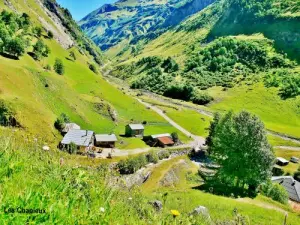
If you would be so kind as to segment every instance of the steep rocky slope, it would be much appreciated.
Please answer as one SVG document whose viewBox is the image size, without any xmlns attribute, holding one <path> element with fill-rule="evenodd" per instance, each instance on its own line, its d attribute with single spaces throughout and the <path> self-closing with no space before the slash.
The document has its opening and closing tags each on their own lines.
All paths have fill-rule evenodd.
<svg viewBox="0 0 300 225">
<path fill-rule="evenodd" d="M 134 0 L 126 0 L 124 1 L 119 1 L 113 5 L 108 4 L 95 11 L 88 15 L 79 22 L 79 24 L 86 33 L 93 39 L 96 44 L 100 46 L 102 50 L 107 50 L 119 44 L 124 47 L 128 46 L 128 44 L 135 44 L 142 39 L 153 39 L 169 28 L 175 26 L 189 16 L 201 10 L 216 0 L 186 0 L 182 1 L 174 0 L 163 0 L 165 1 L 149 0 L 140 1 Z"/>
</svg>

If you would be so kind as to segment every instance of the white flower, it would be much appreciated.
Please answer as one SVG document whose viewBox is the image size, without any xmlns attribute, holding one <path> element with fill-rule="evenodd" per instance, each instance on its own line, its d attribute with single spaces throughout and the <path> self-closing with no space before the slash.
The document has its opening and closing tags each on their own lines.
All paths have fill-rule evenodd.
<svg viewBox="0 0 300 225">
<path fill-rule="evenodd" d="M 128 200 L 132 200 L 132 197 L 129 197 Z"/>
<path fill-rule="evenodd" d="M 105 212 L 105 208 L 101 207 L 99 208 L 101 209 L 99 209 L 101 213 L 104 213 Z"/>
</svg>

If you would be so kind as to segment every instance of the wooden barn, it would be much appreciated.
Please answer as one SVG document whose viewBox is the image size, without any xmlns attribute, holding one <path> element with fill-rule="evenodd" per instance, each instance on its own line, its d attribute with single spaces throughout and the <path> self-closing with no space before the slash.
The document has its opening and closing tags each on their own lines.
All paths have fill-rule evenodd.
<svg viewBox="0 0 300 225">
<path fill-rule="evenodd" d="M 176 143 L 173 140 L 171 135 L 169 134 L 160 134 L 156 135 L 151 135 L 152 140 L 153 142 L 153 146 L 156 147 L 163 147 L 163 148 L 168 146 L 172 146 Z"/>
<path fill-rule="evenodd" d="M 99 147 L 110 148 L 114 148 L 115 146 L 116 141 L 117 143 L 117 138 L 115 134 L 98 134 L 96 135 L 95 136 L 95 146 Z"/>
<path fill-rule="evenodd" d="M 144 135 L 144 129 L 145 129 L 143 125 L 141 124 L 130 124 L 125 127 L 125 135 L 128 137 L 143 137 Z"/>
</svg>

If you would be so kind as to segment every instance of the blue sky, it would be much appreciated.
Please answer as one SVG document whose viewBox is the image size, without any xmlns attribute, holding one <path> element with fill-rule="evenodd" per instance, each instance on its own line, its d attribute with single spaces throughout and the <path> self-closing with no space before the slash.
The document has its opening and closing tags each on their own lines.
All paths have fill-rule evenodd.
<svg viewBox="0 0 300 225">
<path fill-rule="evenodd" d="M 115 0 L 57 0 L 58 3 L 62 6 L 69 9 L 69 10 L 72 14 L 74 19 L 78 21 L 79 20 L 81 19 L 91 12 L 95 10 L 103 5 L 107 3 L 112 3 L 117 1 Z"/>
</svg>

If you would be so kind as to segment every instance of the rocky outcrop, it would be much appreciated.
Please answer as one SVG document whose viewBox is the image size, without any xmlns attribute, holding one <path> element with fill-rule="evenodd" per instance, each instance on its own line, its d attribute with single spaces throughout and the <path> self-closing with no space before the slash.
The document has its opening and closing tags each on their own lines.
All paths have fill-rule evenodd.
<svg viewBox="0 0 300 225">
<path fill-rule="evenodd" d="M 81 20 L 79 24 L 86 33 L 89 36 L 99 45 L 102 50 L 106 50 L 116 45 L 125 40 L 129 41 L 132 44 L 136 44 L 140 39 L 148 40 L 156 38 L 170 27 L 178 25 L 183 20 L 206 7 L 216 0 L 174 0 L 163 3 L 152 0 L 142 1 L 120 1 L 111 5 L 105 5 L 99 9 L 91 13 Z"/>
<path fill-rule="evenodd" d="M 74 45 L 75 43 L 72 37 L 68 32 L 64 26 L 61 20 L 57 15 L 46 8 L 40 0 L 36 0 L 44 11 L 53 22 L 54 23 L 51 23 L 45 20 L 43 17 L 39 16 L 38 15 L 39 20 L 46 30 L 50 31 L 53 33 L 54 37 L 54 39 L 58 41 L 63 48 L 67 49 Z M 36 13 L 33 9 L 33 13 L 37 14 Z M 57 10 L 59 9 L 54 9 Z"/>
<path fill-rule="evenodd" d="M 163 209 L 163 205 L 161 201 L 157 200 L 154 201 L 149 202 L 149 204 L 153 206 L 153 208 L 157 211 L 161 211 Z"/>
<path fill-rule="evenodd" d="M 118 187 L 122 189 L 130 189 L 136 186 L 140 186 L 141 185 L 147 181 L 151 174 L 151 172 L 141 169 L 134 174 L 128 175 L 124 175 L 120 177 L 111 177 L 108 183 L 109 186 L 114 187 Z"/>
<path fill-rule="evenodd" d="M 217 0 L 194 0 L 187 3 L 187 4 L 181 7 L 172 9 L 172 12 L 169 17 L 167 17 L 163 25 L 165 27 L 174 26 L 178 24 L 191 15 L 192 15 L 202 10 Z"/>
<path fill-rule="evenodd" d="M 179 184 L 180 178 L 180 171 L 184 168 L 188 168 L 188 165 L 185 160 L 180 160 L 177 164 L 170 169 L 159 182 L 159 185 L 163 187 L 175 187 L 178 182 Z"/>
<path fill-rule="evenodd" d="M 207 208 L 203 206 L 199 206 L 195 208 L 190 214 L 190 215 L 197 216 L 201 216 L 205 219 L 208 224 L 211 222 L 211 218 L 209 212 Z"/>
</svg>

